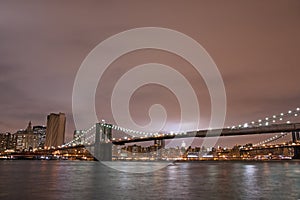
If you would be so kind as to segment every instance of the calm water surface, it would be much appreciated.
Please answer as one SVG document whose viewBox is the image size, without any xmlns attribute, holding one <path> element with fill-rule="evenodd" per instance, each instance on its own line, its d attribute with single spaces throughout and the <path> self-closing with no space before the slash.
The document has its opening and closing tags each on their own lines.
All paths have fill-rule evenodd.
<svg viewBox="0 0 300 200">
<path fill-rule="evenodd" d="M 136 174 L 120 172 L 110 169 L 97 162 L 67 161 L 0 161 L 0 199 L 94 199 L 300 199 L 300 162 L 295 161 L 281 162 L 210 162 L 178 163 L 151 173 Z M 123 162 L 124 166 L 126 168 L 127 163 Z"/>
</svg>

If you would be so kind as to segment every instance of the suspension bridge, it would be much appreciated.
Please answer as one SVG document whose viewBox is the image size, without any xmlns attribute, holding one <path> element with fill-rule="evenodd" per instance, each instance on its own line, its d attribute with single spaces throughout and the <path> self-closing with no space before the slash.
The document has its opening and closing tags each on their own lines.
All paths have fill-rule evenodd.
<svg viewBox="0 0 300 200">
<path fill-rule="evenodd" d="M 259 147 L 266 144 L 275 142 L 285 137 L 290 134 L 292 135 L 292 143 L 294 144 L 295 152 L 299 152 L 299 155 L 295 155 L 300 158 L 300 146 L 295 144 L 300 140 L 300 123 L 295 122 L 300 114 L 300 108 L 296 108 L 295 110 L 289 110 L 289 111 L 254 121 L 244 123 L 239 125 L 231 126 L 224 128 L 219 128 L 213 129 L 209 128 L 204 130 L 186 131 L 162 133 L 156 132 L 148 132 L 133 130 L 116 125 L 107 123 L 103 120 L 84 130 L 77 130 L 74 139 L 59 147 L 55 147 L 58 149 L 67 148 L 75 148 L 78 146 L 84 146 L 91 151 L 93 151 L 96 158 L 100 158 L 100 160 L 111 160 L 112 145 L 123 145 L 127 143 L 133 143 L 149 141 L 160 142 L 160 143 L 165 140 L 174 139 L 194 137 L 215 137 L 219 136 L 223 137 L 230 136 L 238 136 L 258 134 L 263 134 L 276 133 L 272 137 L 254 144 L 254 147 Z M 125 135 L 122 137 L 112 137 L 121 134 Z M 114 132 L 118 132 L 119 134 L 114 134 Z"/>
</svg>

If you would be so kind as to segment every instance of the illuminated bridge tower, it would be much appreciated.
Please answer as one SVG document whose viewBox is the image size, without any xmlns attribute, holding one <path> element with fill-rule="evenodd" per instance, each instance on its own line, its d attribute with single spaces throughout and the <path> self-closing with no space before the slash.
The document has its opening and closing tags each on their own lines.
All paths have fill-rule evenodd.
<svg viewBox="0 0 300 200">
<path fill-rule="evenodd" d="M 112 126 L 111 124 L 101 123 L 97 123 L 96 126 L 95 145 L 95 156 L 97 160 L 102 161 L 111 161 L 112 159 L 112 142 L 111 144 L 112 136 Z"/>
</svg>

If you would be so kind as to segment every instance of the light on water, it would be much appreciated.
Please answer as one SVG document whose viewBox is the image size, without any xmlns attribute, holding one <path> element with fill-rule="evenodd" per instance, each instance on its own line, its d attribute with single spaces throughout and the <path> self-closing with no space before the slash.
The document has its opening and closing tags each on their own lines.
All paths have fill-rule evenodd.
<svg viewBox="0 0 300 200">
<path fill-rule="evenodd" d="M 122 169 L 127 172 L 118 171 L 99 162 L 63 161 L 0 161 L 0 168 L 1 172 L 0 177 L 0 199 L 118 199 L 231 199 L 300 199 L 300 175 L 299 170 L 300 166 L 300 162 L 296 161 L 243 162 L 239 161 L 235 162 L 230 161 L 224 162 L 220 161 L 216 162 L 211 161 L 195 162 L 183 162 L 170 164 L 158 170 L 146 173 L 127 173 L 131 171 L 153 170 L 156 167 L 161 167 L 162 163 L 136 162 L 114 162 L 115 167 Z"/>
<path fill-rule="evenodd" d="M 112 161 L 108 162 L 101 162 L 104 164 L 109 167 L 118 171 L 132 173 L 145 173 L 152 172 L 158 170 L 159 170 L 172 164 L 171 162 L 131 162 L 133 161 L 127 162 L 121 162 Z"/>
</svg>

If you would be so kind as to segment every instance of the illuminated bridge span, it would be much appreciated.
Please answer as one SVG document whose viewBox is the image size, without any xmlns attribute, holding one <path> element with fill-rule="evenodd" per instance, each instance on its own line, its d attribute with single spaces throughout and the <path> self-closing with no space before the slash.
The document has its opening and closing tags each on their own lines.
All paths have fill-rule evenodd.
<svg viewBox="0 0 300 200">
<path fill-rule="evenodd" d="M 104 120 L 100 123 L 96 123 L 91 127 L 85 130 L 77 131 L 74 139 L 59 148 L 65 148 L 77 146 L 77 145 L 94 146 L 94 151 L 96 152 L 111 151 L 111 144 L 119 145 L 123 145 L 127 143 L 150 141 L 152 140 L 156 142 L 169 139 L 195 137 L 237 136 L 257 134 L 280 133 L 255 145 L 257 146 L 271 142 L 273 142 L 287 135 L 287 133 L 292 133 L 293 142 L 300 141 L 300 123 L 292 123 L 291 120 L 300 115 L 300 107 L 295 110 L 291 110 L 285 113 L 283 113 L 255 121 L 225 128 L 190 131 L 162 133 L 152 133 L 133 130 L 111 124 L 107 124 Z M 113 135 L 113 131 L 126 135 L 124 137 L 114 138 Z M 107 153 L 111 155 L 111 152 Z"/>
<path fill-rule="evenodd" d="M 147 137 L 131 138 L 122 139 L 116 140 L 112 140 L 112 143 L 118 145 L 122 145 L 126 143 L 139 142 L 154 140 L 161 139 L 168 139 L 194 137 L 207 137 L 226 136 L 230 136 L 247 135 L 256 134 L 277 133 L 281 132 L 283 133 L 292 132 L 295 138 L 299 140 L 300 123 L 293 123 L 289 124 L 276 124 L 267 126 L 259 127 L 252 127 L 236 129 L 227 128 L 223 129 L 204 130 L 178 133 L 162 134 Z"/>
</svg>

